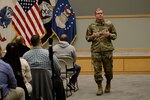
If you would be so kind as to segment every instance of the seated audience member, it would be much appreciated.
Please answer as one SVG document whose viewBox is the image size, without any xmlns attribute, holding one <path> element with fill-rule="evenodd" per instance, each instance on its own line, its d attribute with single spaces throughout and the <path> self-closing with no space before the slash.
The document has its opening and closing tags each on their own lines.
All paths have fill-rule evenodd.
<svg viewBox="0 0 150 100">
<path fill-rule="evenodd" d="M 3 96 L 3 100 L 25 100 L 25 95 L 24 91 L 21 87 L 17 87 L 17 82 L 14 74 L 13 71 L 12 67 L 7 63 L 3 61 L 0 59 L 0 86 L 2 87 L 3 94 L 2 94 Z M 0 45 L 0 58 L 2 57 L 2 49 Z"/>
<path fill-rule="evenodd" d="M 20 57 L 22 57 L 24 53 L 28 51 L 29 50 L 31 49 L 25 45 L 24 44 L 24 38 L 21 36 L 17 36 L 16 40 L 15 41 L 18 45 L 18 49 L 20 50 L 18 50 Z"/>
<path fill-rule="evenodd" d="M 30 82 L 32 79 L 31 70 L 29 65 L 27 61 L 21 57 L 20 60 L 21 64 L 21 68 L 24 81 L 25 84 L 28 92 L 30 95 L 32 92 L 32 87 L 30 83 Z"/>
<path fill-rule="evenodd" d="M 42 48 L 41 45 L 41 41 L 39 36 L 35 35 L 34 34 L 31 38 L 31 43 L 33 47 L 32 49 L 26 52 L 23 56 L 24 60 L 25 58 L 29 64 L 31 68 L 38 67 L 48 69 L 52 74 L 52 67 L 51 62 L 49 58 L 49 53 L 52 53 L 47 50 Z M 53 54 L 53 59 L 54 73 L 53 71 L 54 75 L 54 90 L 56 94 L 56 100 L 66 100 L 65 93 L 65 92 L 62 81 L 60 77 L 61 73 L 60 72 L 60 65 L 59 65 L 57 57 L 54 55 Z M 58 88 L 55 88 L 56 87 Z"/>
<path fill-rule="evenodd" d="M 53 47 L 53 51 L 55 55 L 59 58 L 64 56 L 68 56 L 73 58 L 74 62 L 75 63 L 76 61 L 76 51 L 74 47 L 67 42 L 68 39 L 66 34 L 62 34 L 60 38 L 60 41 L 57 43 L 59 44 L 57 44 Z M 75 69 L 68 69 L 73 71 L 74 70 L 75 70 L 75 73 L 71 78 L 68 85 L 71 89 L 75 89 L 75 83 L 77 82 L 77 78 L 79 75 L 81 68 L 80 66 L 76 64 L 74 64 L 74 67 Z"/>
<path fill-rule="evenodd" d="M 18 51 L 18 45 L 15 43 L 9 43 L 6 47 L 6 51 L 7 51 L 4 57 L 3 56 L 3 61 L 4 61 L 9 64 L 10 64 L 14 72 L 14 74 L 16 78 L 17 82 L 17 86 L 22 87 L 23 88 L 25 92 L 25 96 L 26 100 L 30 100 L 29 94 L 25 85 L 24 80 L 22 73 L 22 70 L 20 58 Z"/>
<path fill-rule="evenodd" d="M 24 59 L 22 57 L 24 53 L 30 50 L 30 48 L 25 45 L 24 44 L 24 38 L 21 36 L 17 36 L 16 40 L 14 41 L 17 43 L 19 51 L 18 49 L 19 53 L 19 56 L 22 58 L 20 58 L 22 70 L 22 74 L 24 79 L 25 84 L 29 94 L 31 94 L 32 90 L 32 87 L 30 83 L 29 83 L 32 79 L 30 67 L 27 61 Z"/>
</svg>

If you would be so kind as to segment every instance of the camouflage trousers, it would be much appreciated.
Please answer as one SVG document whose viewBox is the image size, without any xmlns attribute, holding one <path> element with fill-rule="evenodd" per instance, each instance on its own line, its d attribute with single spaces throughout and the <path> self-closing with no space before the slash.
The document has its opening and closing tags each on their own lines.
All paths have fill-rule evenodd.
<svg viewBox="0 0 150 100">
<path fill-rule="evenodd" d="M 111 51 L 106 51 L 108 52 L 93 53 L 92 54 L 92 63 L 94 67 L 94 74 L 95 82 L 98 83 L 102 81 L 103 80 L 102 71 L 102 67 L 104 69 L 104 73 L 107 80 L 111 80 L 113 77 L 113 52 Z"/>
</svg>

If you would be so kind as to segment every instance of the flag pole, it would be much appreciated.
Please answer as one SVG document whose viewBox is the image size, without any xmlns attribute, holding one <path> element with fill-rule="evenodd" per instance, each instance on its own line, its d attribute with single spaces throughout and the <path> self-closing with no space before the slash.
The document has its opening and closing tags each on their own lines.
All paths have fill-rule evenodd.
<svg viewBox="0 0 150 100">
<path fill-rule="evenodd" d="M 53 37 L 49 38 L 49 58 L 51 62 L 52 74 L 52 86 L 54 87 L 54 71 L 53 58 L 53 45 L 52 47 L 53 42 L 53 38 L 51 38 Z M 54 100 L 55 96 L 54 88 L 52 90 L 53 100 Z"/>
</svg>

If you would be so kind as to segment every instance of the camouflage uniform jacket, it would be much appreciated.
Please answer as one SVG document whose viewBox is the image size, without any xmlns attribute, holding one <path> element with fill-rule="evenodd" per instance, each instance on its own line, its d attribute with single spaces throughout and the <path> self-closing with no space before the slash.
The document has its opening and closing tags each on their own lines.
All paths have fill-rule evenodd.
<svg viewBox="0 0 150 100">
<path fill-rule="evenodd" d="M 96 53 L 103 51 L 113 51 L 114 49 L 113 45 L 111 40 L 115 40 L 117 38 L 117 34 L 114 26 L 110 21 L 106 21 L 98 22 L 95 21 L 95 23 L 93 23 L 90 25 L 89 26 L 86 33 L 86 39 L 88 42 L 92 42 L 91 47 L 91 52 Z M 104 30 L 108 30 L 110 32 L 110 36 L 109 37 L 105 37 L 103 34 Z M 99 37 L 96 38 L 92 36 L 93 32 L 98 32 L 100 33 Z"/>
</svg>

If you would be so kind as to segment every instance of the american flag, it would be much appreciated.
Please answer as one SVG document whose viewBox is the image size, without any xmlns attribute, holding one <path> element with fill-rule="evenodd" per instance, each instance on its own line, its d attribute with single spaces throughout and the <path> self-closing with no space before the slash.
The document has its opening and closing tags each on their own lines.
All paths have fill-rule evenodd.
<svg viewBox="0 0 150 100">
<path fill-rule="evenodd" d="M 45 33 L 45 28 L 44 28 L 41 16 L 40 10 L 36 1 L 37 0 L 17 0 L 14 10 L 14 14 L 12 19 L 12 23 L 15 29 L 19 35 L 23 36 L 25 40 L 25 43 L 29 48 L 31 44 L 30 41 L 31 36 L 35 34 L 41 36 Z"/>
</svg>

